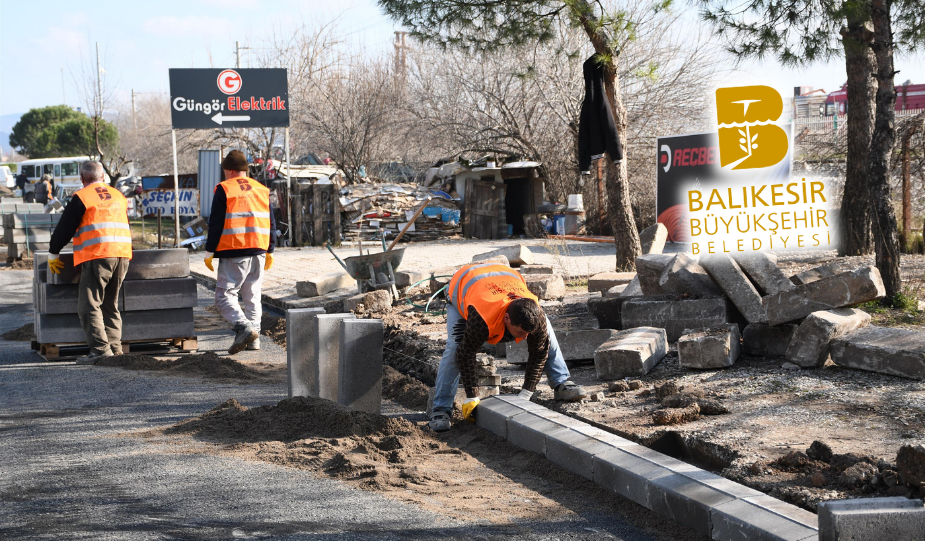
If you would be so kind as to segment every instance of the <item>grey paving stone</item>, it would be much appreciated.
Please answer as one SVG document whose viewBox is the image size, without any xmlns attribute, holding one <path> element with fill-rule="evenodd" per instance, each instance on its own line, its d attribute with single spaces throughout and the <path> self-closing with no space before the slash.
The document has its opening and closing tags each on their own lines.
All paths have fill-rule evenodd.
<svg viewBox="0 0 925 541">
<path fill-rule="evenodd" d="M 920 540 L 925 538 L 925 508 L 920 499 L 909 499 L 902 497 L 886 497 L 831 501 L 820 503 L 818 507 L 819 533 L 819 541 L 846 541 L 850 540 L 879 541 Z"/>
<path fill-rule="evenodd" d="M 700 263 L 707 272 L 743 315 L 749 323 L 762 323 L 768 321 L 766 309 L 762 298 L 745 273 L 728 254 L 714 254 L 701 258 Z"/>
<path fill-rule="evenodd" d="M 793 289 L 765 297 L 765 303 L 769 325 L 776 325 L 804 318 L 813 312 L 849 306 L 881 298 L 885 295 L 885 290 L 879 271 L 873 266 L 860 268 L 799 286 Z"/>
<path fill-rule="evenodd" d="M 298 385 L 291 385 L 291 393 L 297 386 L 304 389 L 308 396 L 330 400 L 336 402 L 338 398 L 339 386 L 338 380 L 339 372 L 341 320 L 355 318 L 354 314 L 317 314 L 307 320 L 309 329 L 307 346 L 310 350 L 306 365 L 302 366 L 300 373 L 304 378 Z"/>
<path fill-rule="evenodd" d="M 193 313 L 191 308 L 164 310 L 154 310 L 139 312 L 125 312 L 121 314 L 123 326 L 122 341 L 141 340 L 154 340 L 191 337 L 195 336 Z M 86 343 L 86 337 L 77 314 L 42 314 L 37 314 L 36 338 L 39 343 L 52 344 L 77 343 Z"/>
<path fill-rule="evenodd" d="M 404 271 L 395 271 L 394 273 L 396 282 L 396 286 L 401 288 L 408 287 L 416 283 L 430 278 L 432 274 L 428 272 Z M 427 286 L 427 282 L 424 282 L 415 287 Z"/>
<path fill-rule="evenodd" d="M 189 257 L 189 251 L 185 248 L 168 248 L 170 249 L 133 250 L 132 257 L 124 280 L 149 280 L 171 278 L 182 278 L 190 276 Z"/>
<path fill-rule="evenodd" d="M 918 330 L 869 326 L 854 331 L 832 341 L 830 345 L 831 359 L 839 366 L 864 370 L 925 381 L 925 335 Z"/>
<path fill-rule="evenodd" d="M 659 477 L 673 475 L 670 470 L 631 453 L 625 448 L 615 448 L 593 456 L 593 473 L 595 483 L 645 507 L 650 508 L 648 485 L 650 481 Z"/>
<path fill-rule="evenodd" d="M 702 299 L 680 299 L 662 296 L 629 297 L 622 305 L 621 310 L 622 329 L 628 329 L 638 327 L 656 327 L 665 328 L 669 342 L 677 341 L 686 329 L 706 328 L 721 325 L 729 321 L 732 312 L 727 305 L 727 300 L 721 297 Z"/>
<path fill-rule="evenodd" d="M 794 284 L 780 269 L 777 264 L 777 256 L 764 252 L 752 252 L 752 253 L 732 255 L 733 259 L 748 276 L 762 295 L 768 295 L 789 290 L 794 288 Z"/>
<path fill-rule="evenodd" d="M 723 295 L 720 290 L 700 264 L 691 256 L 682 252 L 676 254 L 662 272 L 659 278 L 659 289 L 666 294 L 679 295 L 685 295 L 697 297 L 713 297 Z"/>
<path fill-rule="evenodd" d="M 77 284 L 58 285 L 43 283 L 38 283 L 35 288 L 34 305 L 37 312 L 48 314 L 76 314 L 77 310 L 79 290 Z"/>
<path fill-rule="evenodd" d="M 287 309 L 286 317 L 288 397 L 301 396 L 309 396 L 310 382 L 316 375 L 315 364 L 316 349 L 315 330 L 316 324 L 314 320 L 317 315 L 326 313 L 323 308 Z"/>
<path fill-rule="evenodd" d="M 711 509 L 712 540 L 732 541 L 815 541 L 818 537 L 818 528 L 807 525 L 746 499 L 736 499 L 721 504 Z"/>
<path fill-rule="evenodd" d="M 594 354 L 594 360 L 597 379 L 602 380 L 615 380 L 630 376 L 645 376 L 667 354 L 668 348 L 667 335 L 664 329 L 652 327 L 639 327 L 620 332 L 599 346 Z"/>
<path fill-rule="evenodd" d="M 499 400 L 498 397 L 491 397 L 480 401 L 475 410 L 476 423 L 479 427 L 489 431 L 503 438 L 507 439 L 508 434 L 507 423 L 509 419 L 526 411 L 521 407 L 507 401 Z"/>
<path fill-rule="evenodd" d="M 381 410 L 382 398 L 383 332 L 382 319 L 341 319 L 340 324 L 339 368 L 338 381 L 338 402 L 356 410 L 379 414 Z"/>
<path fill-rule="evenodd" d="M 618 330 L 622 328 L 622 308 L 623 304 L 629 297 L 622 296 L 614 298 L 589 298 L 587 302 L 589 313 L 597 319 L 598 325 L 601 329 L 613 329 Z"/>
<path fill-rule="evenodd" d="M 711 535 L 710 513 L 712 508 L 723 503 L 734 500 L 734 497 L 714 489 L 689 477 L 679 474 L 672 474 L 652 479 L 648 486 L 649 491 L 648 498 L 650 509 L 681 524 L 685 525 L 707 537 Z"/>
<path fill-rule="evenodd" d="M 661 274 L 671 261 L 674 256 L 666 254 L 648 254 L 637 257 L 635 261 L 636 266 L 637 276 L 641 290 L 644 295 L 659 295 L 664 293 L 659 286 L 659 281 Z"/>
<path fill-rule="evenodd" d="M 561 275 L 553 274 L 528 274 L 523 277 L 528 289 L 541 300 L 549 300 L 560 299 L 565 296 L 566 292 L 565 283 Z"/>
<path fill-rule="evenodd" d="M 856 329 L 865 327 L 871 322 L 871 316 L 863 311 L 852 308 L 842 308 L 833 310 L 813 312 L 800 324 L 793 336 L 786 353 L 786 357 L 789 361 L 802 367 L 822 367 L 829 358 L 829 345 L 831 341 Z"/>
<path fill-rule="evenodd" d="M 679 339 L 678 344 L 679 363 L 682 367 L 702 369 L 714 369 L 732 366 L 738 358 L 741 352 L 740 339 L 737 325 L 733 323 L 724 326 L 720 326 L 688 332 Z"/>
<path fill-rule="evenodd" d="M 636 276 L 636 272 L 608 272 L 596 274 L 590 277 L 588 281 L 588 292 L 598 291 L 603 293 L 616 286 L 625 285 L 629 284 Z"/>
<path fill-rule="evenodd" d="M 784 356 L 798 325 L 791 323 L 772 327 L 765 323 L 747 324 L 743 331 L 742 344 L 744 352 L 752 355 L 765 357 Z"/>
<path fill-rule="evenodd" d="M 535 258 L 533 254 L 526 245 L 518 244 L 517 245 L 504 247 L 484 253 L 473 256 L 471 261 L 474 263 L 492 258 L 498 256 L 505 256 L 508 261 L 510 266 L 514 267 L 518 267 L 522 265 L 531 265 L 535 263 Z"/>
<path fill-rule="evenodd" d="M 551 435 L 559 431 L 568 430 L 568 427 L 532 412 L 526 411 L 507 420 L 507 441 L 523 449 L 543 455 L 546 455 L 546 441 L 547 435 Z"/>
<path fill-rule="evenodd" d="M 356 286 L 356 281 L 347 274 L 343 272 L 334 272 L 314 276 L 305 281 L 296 281 L 296 289 L 299 297 L 316 297 L 344 287 Z"/>
<path fill-rule="evenodd" d="M 595 351 L 598 347 L 618 334 L 616 330 L 606 329 L 593 329 L 589 330 L 582 330 L 559 332 L 554 332 L 565 361 L 592 360 L 595 356 Z M 528 360 L 527 340 L 523 340 L 519 343 L 507 342 L 506 358 L 509 364 L 526 364 Z"/>
<path fill-rule="evenodd" d="M 172 278 L 145 280 L 127 280 L 123 282 L 120 295 L 120 301 L 126 311 L 135 311 L 157 309 L 186 308 L 193 308 L 198 304 L 197 289 L 195 278 Z"/>
<path fill-rule="evenodd" d="M 615 447 L 605 441 L 592 437 L 570 428 L 566 430 L 556 430 L 546 436 L 546 455 L 547 459 L 569 471 L 593 481 L 593 456 Z"/>
</svg>

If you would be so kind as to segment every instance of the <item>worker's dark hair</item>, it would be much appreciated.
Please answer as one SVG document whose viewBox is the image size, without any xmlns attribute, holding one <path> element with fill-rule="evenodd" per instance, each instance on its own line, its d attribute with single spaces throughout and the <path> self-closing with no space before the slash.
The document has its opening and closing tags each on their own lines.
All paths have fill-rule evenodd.
<svg viewBox="0 0 925 541">
<path fill-rule="evenodd" d="M 527 298 L 520 298 L 515 300 L 508 306 L 507 313 L 510 317 L 511 323 L 528 333 L 532 333 L 542 325 L 545 325 L 545 315 L 543 310 L 535 300 Z"/>
</svg>

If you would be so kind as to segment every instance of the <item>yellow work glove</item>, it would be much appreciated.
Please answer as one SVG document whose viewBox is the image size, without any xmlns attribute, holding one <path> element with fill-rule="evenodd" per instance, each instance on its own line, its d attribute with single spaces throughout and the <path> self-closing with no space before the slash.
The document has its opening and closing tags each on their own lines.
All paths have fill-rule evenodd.
<svg viewBox="0 0 925 541">
<path fill-rule="evenodd" d="M 63 269 L 63 263 L 56 254 L 49 254 L 48 259 L 48 267 L 51 272 L 55 274 L 60 274 Z"/>
<path fill-rule="evenodd" d="M 463 418 L 471 423 L 475 422 L 474 416 L 473 414 L 476 407 L 480 402 L 480 398 L 467 398 L 462 405 L 462 410 Z"/>
<path fill-rule="evenodd" d="M 264 268 L 265 271 L 269 271 L 272 267 L 274 261 L 273 256 L 271 253 L 267 253 L 266 256 Z"/>
<path fill-rule="evenodd" d="M 214 272 L 213 262 L 213 258 L 214 254 L 212 253 L 207 253 L 207 257 L 204 259 L 204 263 L 209 270 Z"/>
</svg>

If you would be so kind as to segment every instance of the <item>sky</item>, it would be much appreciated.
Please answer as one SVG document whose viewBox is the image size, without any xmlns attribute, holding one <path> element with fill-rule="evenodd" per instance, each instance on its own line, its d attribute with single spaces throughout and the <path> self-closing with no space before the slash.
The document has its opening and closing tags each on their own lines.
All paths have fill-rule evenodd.
<svg viewBox="0 0 925 541">
<path fill-rule="evenodd" d="M 401 29 L 384 15 L 373 0 L 160 0 L 156 2 L 95 1 L 86 2 L 0 0 L 0 114 L 5 120 L 34 108 L 63 103 L 83 107 L 74 78 L 80 76 L 82 62 L 87 73 L 95 73 L 95 45 L 98 41 L 106 86 L 114 90 L 116 99 L 126 100 L 132 92 L 168 92 L 168 68 L 213 67 L 234 67 L 235 42 L 256 46 L 275 27 L 291 28 L 300 23 L 333 22 L 347 42 L 371 54 L 390 54 L 393 31 Z M 810 86 L 831 92 L 839 88 L 846 78 L 843 60 L 803 69 L 784 69 L 772 61 L 745 63 L 727 79 L 728 85 L 765 84 L 777 88 L 784 97 L 791 96 L 794 86 Z M 925 83 L 925 56 L 897 59 L 897 84 L 910 78 L 913 83 Z M 244 49 L 242 64 L 246 68 L 248 51 Z"/>
</svg>

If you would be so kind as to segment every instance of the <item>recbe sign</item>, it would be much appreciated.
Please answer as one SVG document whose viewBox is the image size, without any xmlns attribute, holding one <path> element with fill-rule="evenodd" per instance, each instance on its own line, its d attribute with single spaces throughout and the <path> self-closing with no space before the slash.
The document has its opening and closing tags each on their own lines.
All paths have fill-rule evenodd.
<svg viewBox="0 0 925 541">
<path fill-rule="evenodd" d="M 169 69 L 172 128 L 177 129 L 205 129 L 225 127 L 289 127 L 289 108 L 287 70 L 279 68 L 267 69 Z"/>
</svg>

